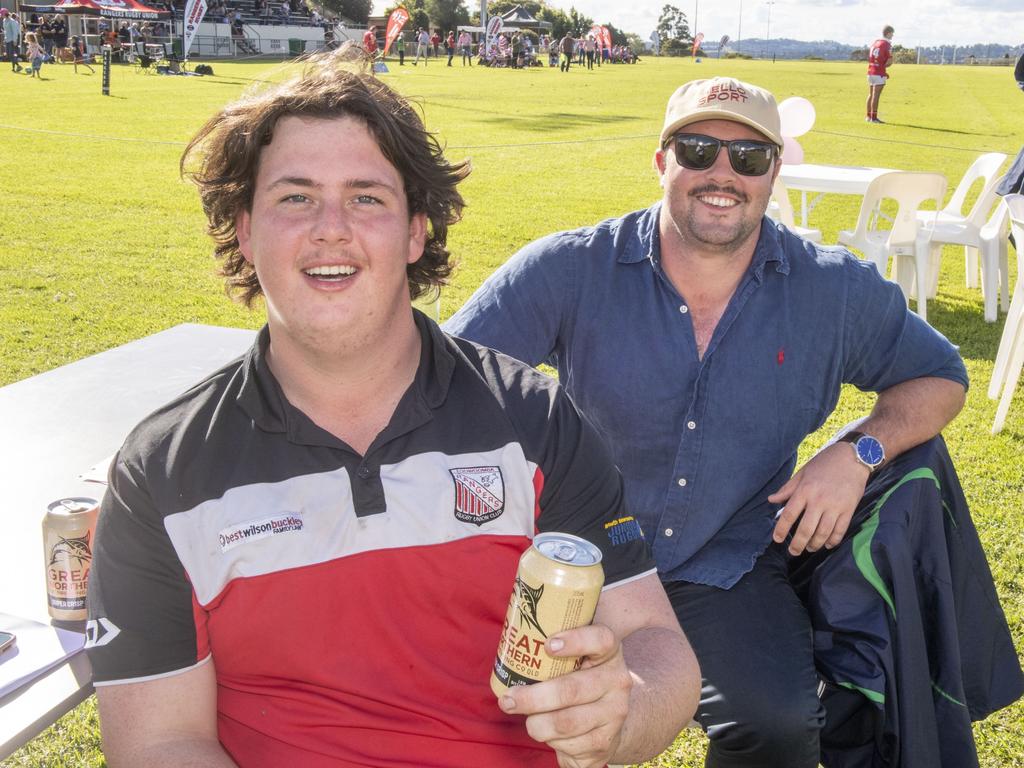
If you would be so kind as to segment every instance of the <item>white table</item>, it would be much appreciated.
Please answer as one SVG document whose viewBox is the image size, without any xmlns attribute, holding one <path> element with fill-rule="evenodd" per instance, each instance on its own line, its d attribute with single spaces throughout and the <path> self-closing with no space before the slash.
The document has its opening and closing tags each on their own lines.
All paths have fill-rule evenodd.
<svg viewBox="0 0 1024 768">
<path fill-rule="evenodd" d="M 787 188 L 801 190 L 801 226 L 806 227 L 808 216 L 824 194 L 843 194 L 863 196 L 871 182 L 879 176 L 894 170 L 886 168 L 827 165 L 805 163 L 797 165 L 782 164 L 780 172 L 780 177 Z M 808 206 L 807 192 L 818 193 Z"/>
<path fill-rule="evenodd" d="M 132 427 L 146 415 L 243 352 L 253 343 L 254 331 L 192 324 L 184 324 L 19 382 L 0 388 L 0 475 L 3 479 L 3 494 L 0 503 L 0 611 L 48 623 L 44 577 L 41 524 L 48 502 L 67 496 L 101 496 L 104 486 L 79 480 L 78 475 L 114 453 Z M 0 761 L 5 758 L 91 694 L 91 670 L 84 652 L 44 676 L 0 699 Z"/>
</svg>

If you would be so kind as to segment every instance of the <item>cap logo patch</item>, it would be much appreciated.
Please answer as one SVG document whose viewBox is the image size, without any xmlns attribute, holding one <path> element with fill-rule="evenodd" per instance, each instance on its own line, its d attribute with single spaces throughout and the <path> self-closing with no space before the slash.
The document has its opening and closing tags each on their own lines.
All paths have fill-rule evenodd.
<svg viewBox="0 0 1024 768">
<path fill-rule="evenodd" d="M 700 98 L 698 102 L 698 106 L 704 106 L 710 103 L 717 102 L 733 101 L 746 102 L 749 98 L 745 89 L 730 83 L 725 84 L 717 83 L 711 86 L 707 93 Z"/>
<path fill-rule="evenodd" d="M 454 515 L 459 521 L 471 523 L 480 526 L 501 516 L 504 510 L 504 489 L 502 473 L 499 466 L 480 466 L 476 467 L 453 468 L 449 470 L 455 485 L 455 500 Z"/>
</svg>

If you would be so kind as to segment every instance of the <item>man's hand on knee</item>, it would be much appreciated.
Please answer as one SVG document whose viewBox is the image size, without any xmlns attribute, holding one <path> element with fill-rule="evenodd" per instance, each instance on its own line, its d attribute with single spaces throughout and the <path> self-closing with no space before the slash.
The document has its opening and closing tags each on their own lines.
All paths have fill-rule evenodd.
<svg viewBox="0 0 1024 768">
<path fill-rule="evenodd" d="M 784 541 L 799 518 L 799 523 L 788 548 L 789 553 L 795 556 L 807 550 L 813 552 L 823 547 L 834 548 L 843 540 L 857 506 L 863 495 L 870 473 L 867 467 L 857 462 L 847 443 L 836 443 L 812 458 L 774 494 L 768 497 L 768 502 L 785 504 L 773 533 L 773 541 L 780 543 Z"/>
<path fill-rule="evenodd" d="M 617 748 L 623 724 L 628 713 L 632 678 L 623 656 L 620 643 L 609 628 L 600 624 L 562 632 L 548 639 L 544 647 L 552 657 L 584 657 L 582 668 L 564 676 L 532 685 L 513 688 L 499 700 L 499 705 L 506 713 L 526 715 L 526 728 L 532 738 L 555 749 L 561 768 L 586 768 L 605 765 Z"/>
</svg>

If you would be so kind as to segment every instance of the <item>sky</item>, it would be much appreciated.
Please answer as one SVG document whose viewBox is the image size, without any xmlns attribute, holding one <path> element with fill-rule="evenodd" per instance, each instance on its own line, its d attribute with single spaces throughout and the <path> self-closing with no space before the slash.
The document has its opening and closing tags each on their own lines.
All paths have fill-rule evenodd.
<svg viewBox="0 0 1024 768">
<path fill-rule="evenodd" d="M 647 39 L 656 26 L 663 6 L 670 3 L 686 14 L 692 31 L 696 14 L 696 31 L 704 33 L 707 39 L 716 41 L 727 34 L 734 40 L 740 37 L 748 38 L 783 37 L 809 41 L 826 39 L 854 45 L 866 45 L 878 37 L 884 25 L 891 24 L 896 31 L 893 41 L 907 47 L 983 43 L 1001 43 L 1015 46 L 1024 43 L 1024 0 L 775 0 L 770 4 L 763 0 L 557 0 L 547 0 L 548 4 L 567 11 L 571 6 L 598 22 L 610 22 L 625 32 L 634 32 Z M 374 1 L 375 12 L 381 12 L 390 2 Z M 479 0 L 465 0 L 471 11 L 479 7 Z"/>
</svg>

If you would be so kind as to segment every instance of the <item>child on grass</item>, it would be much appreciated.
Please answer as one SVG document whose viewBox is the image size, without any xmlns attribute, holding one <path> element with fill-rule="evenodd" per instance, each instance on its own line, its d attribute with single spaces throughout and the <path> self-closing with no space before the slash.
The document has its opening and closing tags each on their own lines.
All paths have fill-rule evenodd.
<svg viewBox="0 0 1024 768">
<path fill-rule="evenodd" d="M 94 69 L 86 60 L 85 43 L 78 35 L 71 37 L 71 48 L 73 57 L 74 71 L 76 73 L 79 64 L 89 69 L 90 73 L 94 73 Z"/>
<path fill-rule="evenodd" d="M 25 37 L 26 47 L 26 55 L 32 66 L 28 70 L 27 74 L 30 76 L 41 77 L 40 73 L 44 55 L 43 49 L 35 32 L 28 32 Z"/>
</svg>

